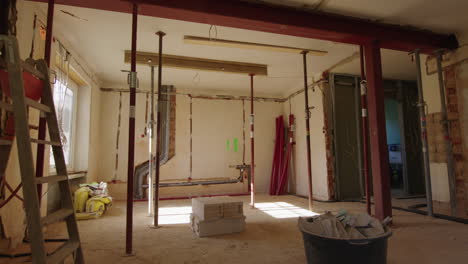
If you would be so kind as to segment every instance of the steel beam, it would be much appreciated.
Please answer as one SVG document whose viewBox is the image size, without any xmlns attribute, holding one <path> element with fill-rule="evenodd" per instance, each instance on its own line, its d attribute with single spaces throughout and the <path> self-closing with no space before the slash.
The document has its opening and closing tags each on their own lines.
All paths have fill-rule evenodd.
<svg viewBox="0 0 468 264">
<path fill-rule="evenodd" d="M 135 0 L 143 5 L 140 11 L 142 15 L 214 25 L 268 32 L 272 33 L 361 45 L 375 39 L 380 40 L 381 48 L 409 51 L 419 48 L 428 52 L 438 48 L 453 49 L 459 47 L 455 35 L 445 35 L 419 30 L 412 28 L 373 22 L 367 20 L 319 12 L 314 12 L 280 6 L 268 5 L 264 3 L 233 0 L 193 0 L 189 1 L 183 0 Z M 111 11 L 131 13 L 126 2 L 119 0 L 55 0 L 60 4 Z M 41 2 L 47 0 L 31 0 Z"/>
<path fill-rule="evenodd" d="M 376 40 L 365 45 L 364 46 L 365 64 L 368 89 L 368 106 L 371 154 L 371 159 L 373 182 L 373 189 L 375 209 L 375 215 L 378 219 L 382 220 L 392 215 L 389 170 L 389 163 L 388 150 L 386 138 L 385 107 L 384 109 L 384 93 L 382 75 L 380 45 Z"/>
</svg>

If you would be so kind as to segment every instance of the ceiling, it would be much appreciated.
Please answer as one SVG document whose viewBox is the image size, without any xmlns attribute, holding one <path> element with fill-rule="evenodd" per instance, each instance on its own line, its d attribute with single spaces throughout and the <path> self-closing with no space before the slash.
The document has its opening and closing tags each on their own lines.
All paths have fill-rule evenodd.
<svg viewBox="0 0 468 264">
<path fill-rule="evenodd" d="M 268 64 L 268 77 L 255 77 L 255 93 L 264 96 L 283 96 L 302 87 L 303 79 L 302 56 L 293 54 L 219 47 L 191 45 L 183 43 L 183 35 L 209 37 L 210 25 L 150 17 L 138 16 L 138 51 L 157 52 L 157 37 L 154 33 L 160 30 L 167 34 L 164 39 L 164 53 L 175 55 L 264 64 Z M 130 49 L 131 24 L 131 15 L 121 13 L 58 5 L 55 14 L 55 30 L 61 32 L 87 62 L 91 65 L 105 87 L 121 88 L 126 87 L 127 75 L 120 70 L 129 70 L 129 65 L 124 64 L 124 50 Z M 456 1 L 450 0 L 439 3 L 423 4 L 424 0 L 396 0 L 392 1 L 360 0 L 324 0 L 321 6 L 321 10 L 379 20 L 385 22 L 414 25 L 444 33 L 450 33 L 459 30 L 457 22 L 468 20 L 465 16 L 445 16 L 443 11 L 452 6 Z M 319 57 L 308 56 L 308 73 L 311 78 L 359 50 L 357 46 L 283 35 L 223 27 L 218 27 L 211 30 L 211 36 L 223 39 L 289 46 L 328 51 L 328 55 Z M 163 68 L 163 84 L 173 84 L 178 88 L 197 91 L 209 90 L 241 94 L 247 94 L 249 87 L 249 77 L 245 75 Z M 383 73 L 385 78 L 415 79 L 415 69 L 408 55 L 403 52 L 382 50 Z M 321 0 L 267 0 L 276 4 L 286 4 L 299 7 L 305 4 L 310 9 Z M 148 88 L 150 78 L 149 67 L 137 64 L 137 69 L 141 88 Z M 351 74 L 359 74 L 359 60 L 355 60 L 350 63 L 338 67 L 333 71 Z M 61 10 L 72 13 L 75 17 L 65 14 Z M 45 10 L 46 4 L 38 4 Z M 420 13 L 413 12 L 421 7 Z"/>
<path fill-rule="evenodd" d="M 315 9 L 316 10 L 377 21 L 383 23 L 402 25 L 406 25 L 439 33 L 452 34 L 461 33 L 466 30 L 466 26 L 468 22 L 468 16 L 465 15 L 468 8 L 468 1 L 462 0 L 440 0 L 436 1 L 420 0 L 320 0 L 253 0 L 259 2 L 265 2 L 280 5 L 284 5 L 299 8 Z"/>
</svg>

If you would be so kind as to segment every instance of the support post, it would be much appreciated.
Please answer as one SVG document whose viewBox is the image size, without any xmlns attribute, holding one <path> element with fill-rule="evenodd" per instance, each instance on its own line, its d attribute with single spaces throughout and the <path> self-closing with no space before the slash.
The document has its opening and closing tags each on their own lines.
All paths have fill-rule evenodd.
<svg viewBox="0 0 468 264">
<path fill-rule="evenodd" d="M 371 190 L 369 174 L 368 167 L 369 154 L 368 153 L 368 132 L 367 109 L 367 84 L 365 72 L 364 59 L 364 50 L 363 46 L 360 46 L 360 56 L 361 78 L 360 86 L 361 96 L 361 104 L 362 112 L 361 110 L 362 122 L 362 131 L 363 163 L 363 171 L 362 169 L 365 185 L 366 207 L 367 214 L 371 215 Z"/>
<path fill-rule="evenodd" d="M 51 58 L 51 51 L 53 35 L 53 28 L 54 14 L 55 0 L 49 0 L 48 2 L 47 19 L 46 32 L 45 51 L 44 58 L 50 70 Z M 39 143 L 37 144 L 36 163 L 36 177 L 43 177 L 44 170 L 45 152 L 45 145 Z M 38 141 L 44 141 L 46 136 L 46 120 L 44 115 L 41 111 L 39 122 L 38 131 Z M 42 192 L 42 185 L 38 183 L 37 188 L 39 201 L 39 205 L 41 204 Z"/>
<path fill-rule="evenodd" d="M 128 148 L 127 191 L 127 205 L 126 228 L 126 255 L 133 255 L 132 241 L 133 233 L 133 202 L 134 168 L 134 159 L 135 137 L 135 114 L 136 92 L 137 84 L 136 59 L 137 32 L 138 10 L 138 5 L 135 3 L 132 4 L 132 28 L 131 51 L 132 49 L 131 58 L 131 70 L 129 74 L 130 99 L 129 114 L 129 131 Z"/>
<path fill-rule="evenodd" d="M 422 148 L 424 173 L 425 179 L 426 198 L 427 204 L 427 213 L 429 216 L 433 216 L 432 195 L 431 179 L 430 170 L 430 163 L 428 149 L 427 133 L 426 120 L 426 104 L 424 100 L 424 97 L 422 85 L 421 69 L 420 58 L 420 50 L 418 49 L 414 52 L 416 68 L 417 75 L 418 97 L 418 103 L 420 122 L 420 128 Z"/>
<path fill-rule="evenodd" d="M 149 152 L 148 175 L 148 216 L 152 216 L 153 214 L 153 178 L 152 180 L 153 174 L 153 160 L 154 156 L 153 153 L 154 131 L 154 121 L 155 123 L 154 116 L 154 66 L 150 66 L 151 74 L 151 109 L 150 113 L 149 132 Z"/>
<path fill-rule="evenodd" d="M 382 75 L 380 45 L 377 41 L 373 41 L 364 45 L 365 64 L 368 89 L 369 130 L 370 135 L 371 157 L 375 210 L 375 216 L 381 221 L 388 217 L 392 216 L 390 184 L 389 171 L 388 163 L 389 165 L 388 149 L 386 139 L 386 128 L 384 102 L 384 93 Z"/>
<path fill-rule="evenodd" d="M 0 34 L 3 35 L 8 35 L 9 23 L 10 3 L 11 5 L 10 1 L 1 1 L 0 4 Z"/>
<path fill-rule="evenodd" d="M 312 210 L 313 204 L 313 198 L 312 175 L 311 155 L 310 138 L 310 113 L 308 93 L 308 87 L 307 64 L 307 50 L 302 52 L 303 57 L 304 79 L 304 88 L 305 106 L 305 110 L 306 132 L 306 141 L 307 155 L 308 189 L 308 194 L 309 210 Z"/>
<path fill-rule="evenodd" d="M 160 156 L 161 134 L 161 105 L 162 99 L 161 95 L 162 91 L 162 68 L 163 46 L 163 38 L 166 34 L 159 30 L 156 34 L 157 34 L 159 38 L 159 57 L 158 76 L 158 99 L 157 108 L 156 131 L 156 151 L 155 164 L 156 170 L 155 177 L 154 200 L 154 216 L 153 227 L 158 228 L 159 204 L 159 195 L 160 173 Z"/>
<path fill-rule="evenodd" d="M 255 161 L 254 157 L 255 152 L 254 135 L 254 74 L 250 74 L 250 79 L 251 87 L 250 91 L 251 101 L 250 126 L 251 148 L 251 185 L 250 189 L 251 193 L 251 205 L 250 203 L 251 208 L 255 208 L 255 185 L 254 181 L 255 171 Z"/>
<path fill-rule="evenodd" d="M 457 212 L 456 207 L 457 207 L 456 194 L 456 184 L 455 168 L 453 156 L 453 148 L 449 130 L 449 121 L 447 117 L 447 112 L 445 92 L 442 64 L 442 58 L 443 54 L 442 50 L 436 51 L 437 59 L 437 67 L 439 84 L 441 105 L 442 118 L 446 148 L 447 156 L 447 163 L 448 177 L 450 197 L 451 215 L 455 216 Z"/>
</svg>

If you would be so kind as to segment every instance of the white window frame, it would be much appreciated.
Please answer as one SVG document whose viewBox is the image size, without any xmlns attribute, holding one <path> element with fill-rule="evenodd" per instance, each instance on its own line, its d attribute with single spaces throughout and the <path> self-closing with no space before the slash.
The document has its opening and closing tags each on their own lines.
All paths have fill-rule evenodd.
<svg viewBox="0 0 468 264">
<path fill-rule="evenodd" d="M 73 171 L 74 167 L 75 155 L 76 137 L 77 116 L 78 98 L 78 86 L 73 80 L 69 79 L 68 80 L 67 88 L 73 92 L 73 102 L 72 111 L 71 126 L 70 137 L 71 137 L 69 157 L 68 164 L 66 159 L 67 172 L 68 171 Z M 49 161 L 50 170 L 55 172 L 56 170 L 55 165 L 50 164 L 50 160 Z M 50 152 L 49 159 L 53 159 L 54 159 L 53 155 L 52 148 L 50 148 Z M 58 69 L 55 71 L 59 71 Z M 54 84 L 54 88 L 55 90 L 55 86 Z M 54 105 L 55 107 L 55 103 L 54 101 Z"/>
</svg>

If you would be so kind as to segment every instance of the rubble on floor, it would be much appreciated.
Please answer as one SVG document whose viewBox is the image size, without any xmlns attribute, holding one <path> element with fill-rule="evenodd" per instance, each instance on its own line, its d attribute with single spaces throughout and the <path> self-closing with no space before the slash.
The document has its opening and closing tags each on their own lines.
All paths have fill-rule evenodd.
<svg viewBox="0 0 468 264">
<path fill-rule="evenodd" d="M 245 227 L 245 217 L 243 213 L 243 202 L 227 196 L 223 196 L 221 197 L 214 197 L 196 198 L 192 199 L 192 214 L 190 215 L 191 227 L 194 233 L 201 237 L 211 236 L 225 234 L 242 232 Z"/>
<path fill-rule="evenodd" d="M 304 217 L 299 218 L 298 224 L 300 229 L 305 232 L 323 237 L 341 239 L 365 239 L 378 237 L 386 233 L 386 223 L 392 219 L 386 219 L 383 224 L 377 219 L 372 217 L 367 214 L 349 214 L 342 209 L 336 216 L 330 212 L 318 216 L 303 218 Z"/>
</svg>

